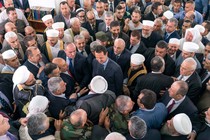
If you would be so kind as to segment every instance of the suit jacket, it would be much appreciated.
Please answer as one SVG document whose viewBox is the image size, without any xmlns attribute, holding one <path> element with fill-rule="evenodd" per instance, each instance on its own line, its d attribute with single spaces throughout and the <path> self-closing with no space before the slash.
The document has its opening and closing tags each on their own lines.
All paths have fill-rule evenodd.
<svg viewBox="0 0 210 140">
<path fill-rule="evenodd" d="M 155 20 L 155 16 L 153 15 L 152 11 L 150 12 L 146 15 L 144 16 L 144 20 L 149 20 L 154 21 Z"/>
<path fill-rule="evenodd" d="M 75 82 L 73 78 L 67 74 L 63 73 L 60 73 L 60 76 L 62 79 L 66 84 L 66 89 L 65 94 L 66 98 L 70 98 L 68 97 L 73 93 L 74 89 Z"/>
<path fill-rule="evenodd" d="M 106 80 L 108 84 L 108 90 L 109 90 L 113 91 L 116 95 L 120 95 L 122 94 L 123 80 L 123 74 L 121 69 L 119 65 L 113 61 L 114 60 L 109 59 L 105 69 L 104 69 L 103 65 L 99 63 L 95 58 L 92 65 L 93 67 L 92 77 L 96 76 L 97 75 L 103 76 Z"/>
<path fill-rule="evenodd" d="M 22 2 L 23 4 L 20 3 L 20 0 L 13 0 L 14 6 L 16 8 L 25 10 L 30 7 L 29 6 L 28 0 L 22 0 Z"/>
<path fill-rule="evenodd" d="M 65 107 L 71 104 L 76 102 L 76 100 L 72 99 L 71 100 L 67 98 L 58 97 L 53 95 L 53 94 L 48 91 L 47 95 L 46 95 L 49 101 L 50 101 L 49 106 L 49 111 L 51 114 L 53 118 L 58 119 L 59 119 L 59 113 L 61 110 L 64 111 Z"/>
<path fill-rule="evenodd" d="M 95 40 L 96 39 L 95 34 L 96 33 L 98 32 L 99 23 L 104 22 L 101 20 L 96 20 L 95 26 L 95 30 L 93 30 L 89 22 L 87 21 L 83 23 L 82 24 L 81 26 L 88 30 L 88 31 L 90 34 L 94 39 Z"/>
<path fill-rule="evenodd" d="M 34 76 L 37 80 L 37 76 L 39 69 L 39 68 L 27 60 L 26 60 L 24 64 L 28 69 Z"/>
<path fill-rule="evenodd" d="M 127 46 L 128 46 L 130 41 L 128 40 L 130 40 L 128 35 L 123 32 L 120 32 L 119 37 L 117 38 L 121 38 L 125 41 L 126 45 Z M 114 44 L 114 39 L 112 38 L 112 34 L 110 31 L 106 33 L 106 35 L 108 38 L 108 44 L 106 45 L 110 46 L 113 46 Z"/>
<path fill-rule="evenodd" d="M 190 99 L 186 96 L 182 103 L 173 111 L 170 113 L 168 115 L 166 119 L 166 120 L 170 120 L 172 118 L 176 115 L 180 113 L 184 113 L 189 116 L 189 117 L 191 121 L 193 126 L 193 131 L 194 129 L 197 133 L 200 128 L 201 124 L 200 125 L 200 121 L 198 117 L 198 110 L 197 108 Z M 170 101 L 173 98 L 169 97 L 168 90 L 162 97 L 160 101 L 165 104 L 166 107 Z"/>
<path fill-rule="evenodd" d="M 205 124 L 203 124 L 202 127 L 201 131 L 199 132 L 196 138 L 196 140 L 204 140 L 205 139 L 206 140 L 210 140 L 209 134 L 210 130 L 210 127 Z"/>
<path fill-rule="evenodd" d="M 165 41 L 168 43 L 170 42 L 168 41 L 172 38 L 175 38 L 180 39 L 180 37 L 177 31 L 176 30 L 172 33 L 166 38 L 167 32 L 165 33 L 164 40 Z"/>
<path fill-rule="evenodd" d="M 163 74 L 149 73 L 148 74 L 141 76 L 137 79 L 137 84 L 134 91 L 133 92 L 134 96 L 133 98 L 135 102 L 137 98 L 140 93 L 141 90 L 145 89 L 149 89 L 153 91 L 157 94 L 157 99 L 160 99 L 160 94 L 159 94 L 161 90 L 166 90 L 166 88 L 169 88 L 173 82 L 173 79 L 170 77 Z"/>
<path fill-rule="evenodd" d="M 141 41 L 145 43 L 143 44 L 145 44 L 147 48 L 155 48 L 156 45 L 158 41 L 163 40 L 162 36 L 161 36 L 156 32 L 154 30 L 148 38 L 143 38 L 145 37 L 141 36 Z"/>
<path fill-rule="evenodd" d="M 74 76 L 75 81 L 79 83 L 80 87 L 82 88 L 88 85 L 90 81 L 91 75 L 89 71 L 88 64 L 86 58 L 84 56 L 77 52 L 75 58 L 74 57 L 74 62 L 75 78 Z M 60 57 L 64 59 L 66 62 L 66 55 L 64 51 L 62 50 L 60 50 L 58 54 L 58 57 Z"/>
<path fill-rule="evenodd" d="M 166 54 L 164 58 L 163 58 L 165 62 L 165 69 L 163 73 L 164 74 L 170 76 L 174 75 L 175 69 L 175 63 L 173 59 L 167 54 Z M 146 58 L 145 65 L 147 69 L 148 72 L 151 72 L 151 61 L 153 57 L 154 59 L 155 55 L 155 49 L 151 48 L 150 47 L 146 53 Z"/>
<path fill-rule="evenodd" d="M 126 140 L 161 140 L 161 136 L 159 130 L 155 129 L 148 129 L 146 134 L 144 138 L 140 139 L 135 139 L 130 136 L 130 134 L 126 136 Z"/>
<path fill-rule="evenodd" d="M 144 55 L 142 56 L 146 57 L 146 53 L 148 49 L 142 41 L 140 41 L 139 47 L 137 49 L 134 53 L 138 53 Z M 130 42 L 128 46 L 125 47 L 128 49 L 129 51 L 130 46 Z"/>
<path fill-rule="evenodd" d="M 80 98 L 76 103 L 77 108 L 80 108 L 86 111 L 87 113 L 88 119 L 96 125 L 97 124 L 98 124 L 99 119 L 99 115 L 102 109 L 102 108 L 111 107 L 109 106 L 115 102 L 116 95 L 115 94 L 115 93 L 109 90 L 108 89 L 105 93 L 101 94 L 96 94 L 98 93 L 93 94 L 89 94 L 85 96 Z"/>
<path fill-rule="evenodd" d="M 101 22 L 100 24 L 99 22 L 98 31 L 102 31 L 106 33 L 107 31 L 106 30 L 106 26 L 105 22 Z"/>
<path fill-rule="evenodd" d="M 54 17 L 54 23 L 57 22 L 64 22 L 64 23 L 65 27 L 64 25 L 64 30 L 68 29 L 67 25 L 64 18 L 62 14 L 61 13 L 57 15 Z M 76 14 L 72 12 L 69 14 L 71 14 L 70 17 L 71 18 L 76 16 Z"/>
<path fill-rule="evenodd" d="M 130 66 L 130 61 L 131 53 L 126 49 L 124 49 L 122 53 L 121 53 L 119 58 L 117 59 L 115 54 L 114 53 L 113 47 L 111 47 L 107 49 L 108 51 L 108 57 L 110 58 L 118 64 L 120 65 L 118 66 L 120 66 L 124 76 L 122 77 L 126 78 L 127 77 L 127 73 Z"/>
</svg>

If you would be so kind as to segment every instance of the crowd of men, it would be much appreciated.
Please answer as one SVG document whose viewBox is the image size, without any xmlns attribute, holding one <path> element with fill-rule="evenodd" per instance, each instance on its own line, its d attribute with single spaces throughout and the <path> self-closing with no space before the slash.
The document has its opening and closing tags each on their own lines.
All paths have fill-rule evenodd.
<svg viewBox="0 0 210 140">
<path fill-rule="evenodd" d="M 46 28 L 43 33 L 38 33 L 35 28 L 29 25 L 28 18 L 31 11 L 27 0 L 0 0 L 0 105 L 0 140 L 49 140 L 53 139 L 60 140 L 160 140 L 210 140 L 210 32 L 210 14 L 208 10 L 209 0 L 129 0 L 125 1 L 113 0 L 55 0 L 57 8 L 40 18 Z"/>
</svg>

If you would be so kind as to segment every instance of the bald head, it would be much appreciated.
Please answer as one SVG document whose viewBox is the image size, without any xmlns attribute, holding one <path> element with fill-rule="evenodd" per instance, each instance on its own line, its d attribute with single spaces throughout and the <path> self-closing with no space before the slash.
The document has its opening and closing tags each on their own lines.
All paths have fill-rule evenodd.
<svg viewBox="0 0 210 140">
<path fill-rule="evenodd" d="M 52 63 L 56 64 L 59 68 L 61 72 L 66 72 L 68 68 L 65 60 L 61 58 L 57 58 L 59 57 L 55 58 L 52 60 Z"/>
<path fill-rule="evenodd" d="M 5 31 L 7 32 L 12 31 L 16 33 L 17 33 L 17 29 L 14 23 L 10 22 L 7 22 L 5 25 Z"/>
<path fill-rule="evenodd" d="M 119 55 L 124 51 L 125 47 L 125 41 L 123 39 L 119 38 L 117 38 L 114 42 L 114 47 L 113 47 L 115 55 Z"/>
<path fill-rule="evenodd" d="M 85 124 L 87 120 L 87 113 L 82 109 L 77 109 L 77 110 L 71 113 L 70 117 L 70 121 L 73 126 L 77 128 L 82 128 Z"/>
<path fill-rule="evenodd" d="M 28 36 L 30 35 L 34 37 L 35 39 L 36 37 L 36 33 L 34 28 L 30 26 L 26 26 L 24 30 L 25 30 L 25 35 Z"/>
</svg>

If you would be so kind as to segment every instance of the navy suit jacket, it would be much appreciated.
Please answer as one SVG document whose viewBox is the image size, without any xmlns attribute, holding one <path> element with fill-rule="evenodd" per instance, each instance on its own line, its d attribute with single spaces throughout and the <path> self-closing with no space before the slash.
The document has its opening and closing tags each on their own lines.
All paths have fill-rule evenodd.
<svg viewBox="0 0 210 140">
<path fill-rule="evenodd" d="M 20 9 L 24 9 L 25 10 L 30 7 L 29 6 L 28 0 L 22 0 L 23 4 L 23 6 L 20 2 L 20 0 L 13 0 L 14 3 L 14 7 Z"/>
<path fill-rule="evenodd" d="M 91 74 L 90 75 L 88 64 L 86 58 L 84 56 L 77 52 L 75 57 L 74 62 L 75 77 L 74 77 L 76 81 L 77 82 L 78 82 L 81 88 L 88 86 L 89 82 L 90 82 Z M 58 57 L 60 57 L 64 59 L 66 62 L 66 55 L 64 51 L 62 50 L 60 50 L 58 54 Z"/>
<path fill-rule="evenodd" d="M 106 30 L 106 26 L 105 22 L 101 22 L 100 24 L 99 22 L 98 31 L 108 32 Z"/>
<path fill-rule="evenodd" d="M 166 119 L 166 120 L 170 120 L 172 118 L 176 115 L 180 113 L 184 113 L 189 116 L 189 117 L 191 120 L 193 127 L 193 131 L 194 129 L 197 133 L 201 126 L 201 124 L 199 120 L 198 114 L 198 110 L 197 108 L 190 99 L 186 96 L 182 103 L 173 111 L 170 113 L 168 115 Z M 168 90 L 162 97 L 160 101 L 167 106 L 171 99 L 172 99 L 169 95 Z"/>
<path fill-rule="evenodd" d="M 64 30 L 68 29 L 67 25 L 64 18 L 61 13 L 57 15 L 54 17 L 54 22 L 64 22 Z M 77 16 L 74 14 L 76 13 L 71 12 L 70 14 L 71 14 L 70 18 Z"/>
<path fill-rule="evenodd" d="M 168 33 L 165 33 L 164 40 L 165 41 L 168 43 L 170 42 L 168 41 L 172 38 L 175 38 L 180 39 L 180 37 L 177 31 L 175 31 L 166 38 L 166 34 Z"/>
<path fill-rule="evenodd" d="M 154 14 L 153 16 L 152 10 L 151 12 L 144 16 L 144 20 L 149 20 L 154 21 L 155 19 Z"/>
<path fill-rule="evenodd" d="M 106 80 L 108 84 L 108 90 L 109 90 L 113 91 L 116 95 L 120 95 L 122 94 L 123 80 L 123 75 L 122 71 L 120 67 L 117 63 L 110 59 L 109 59 L 106 67 L 104 71 L 104 69 L 103 65 L 99 63 L 95 58 L 93 61 L 93 71 L 92 75 L 93 77 L 97 75 L 103 76 Z"/>
<path fill-rule="evenodd" d="M 32 74 L 33 74 L 36 79 L 37 79 L 37 75 L 39 70 L 39 68 L 31 63 L 27 60 L 26 60 L 24 64 Z"/>
<path fill-rule="evenodd" d="M 155 48 L 156 45 L 158 41 L 162 40 L 164 39 L 160 36 L 162 35 L 160 35 L 156 32 L 154 30 L 148 38 L 143 38 L 145 37 L 141 36 L 141 41 L 145 44 L 147 48 Z"/>
<path fill-rule="evenodd" d="M 64 73 L 60 73 L 60 76 L 62 79 L 66 84 L 66 89 L 65 94 L 68 99 L 69 97 L 72 93 L 73 93 L 74 89 L 75 82 L 73 78 L 70 76 Z"/>
<path fill-rule="evenodd" d="M 125 48 L 118 59 L 116 59 L 116 55 L 114 53 L 113 47 L 111 47 L 107 49 L 108 51 L 108 57 L 110 58 L 118 64 L 120 65 L 122 71 L 124 76 L 122 77 L 126 78 L 127 77 L 127 73 L 130 66 L 130 61 L 131 53 L 126 49 Z"/>
<path fill-rule="evenodd" d="M 93 30 L 89 22 L 88 21 L 83 23 L 81 26 L 88 30 L 88 31 L 90 34 L 94 39 L 95 41 L 95 33 L 99 32 L 98 31 L 99 23 L 104 22 L 101 20 L 96 20 L 95 30 Z"/>
</svg>

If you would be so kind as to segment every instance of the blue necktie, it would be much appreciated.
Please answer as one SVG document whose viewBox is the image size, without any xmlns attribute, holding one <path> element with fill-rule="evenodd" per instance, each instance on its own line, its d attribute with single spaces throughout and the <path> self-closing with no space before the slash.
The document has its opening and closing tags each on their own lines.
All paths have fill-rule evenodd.
<svg viewBox="0 0 210 140">
<path fill-rule="evenodd" d="M 9 132 L 6 133 L 7 137 L 11 138 L 9 139 L 11 140 L 18 140 L 17 137 Z"/>
<path fill-rule="evenodd" d="M 69 70 L 74 77 L 75 73 L 74 68 L 72 61 L 71 57 L 70 59 L 69 57 Z"/>
</svg>

